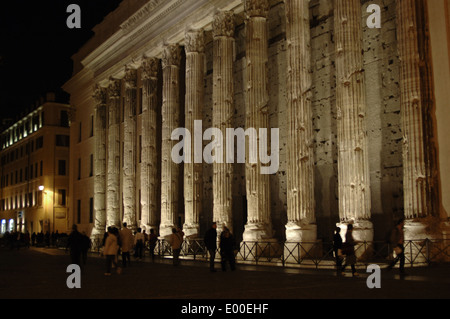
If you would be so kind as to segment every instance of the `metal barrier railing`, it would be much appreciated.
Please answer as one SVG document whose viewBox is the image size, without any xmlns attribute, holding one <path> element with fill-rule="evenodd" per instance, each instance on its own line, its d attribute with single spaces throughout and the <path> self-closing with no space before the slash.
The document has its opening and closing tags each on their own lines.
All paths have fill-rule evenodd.
<svg viewBox="0 0 450 319">
<path fill-rule="evenodd" d="M 286 267 L 292 267 L 305 266 L 317 268 L 326 267 L 335 267 L 335 255 L 333 244 L 328 242 L 286 242 L 260 241 L 250 242 L 240 242 L 239 248 L 235 252 L 237 263 L 276 265 Z M 450 262 L 450 240 L 444 239 L 426 239 L 422 240 L 410 240 L 404 242 L 405 265 L 411 267 L 429 265 L 435 263 Z M 394 259 L 393 247 L 390 243 L 373 241 L 375 242 L 358 242 L 355 247 L 355 252 L 358 257 L 358 264 L 387 264 Z M 208 251 L 202 239 L 184 239 L 181 249 L 180 258 L 203 261 L 208 260 Z M 173 253 L 170 243 L 163 239 L 159 239 L 154 250 L 155 255 L 163 258 L 172 257 Z M 92 239 L 91 252 L 100 254 L 102 249 L 102 239 Z M 150 256 L 150 245 L 146 242 L 144 254 Z M 220 256 L 220 249 L 218 248 L 216 253 Z"/>
</svg>

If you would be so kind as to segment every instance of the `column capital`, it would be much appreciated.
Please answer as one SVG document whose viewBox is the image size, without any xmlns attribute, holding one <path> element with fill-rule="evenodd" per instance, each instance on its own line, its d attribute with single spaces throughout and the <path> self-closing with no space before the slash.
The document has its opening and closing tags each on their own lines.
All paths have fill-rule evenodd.
<svg viewBox="0 0 450 319">
<path fill-rule="evenodd" d="M 269 5 L 268 0 L 244 0 L 244 6 L 247 19 L 248 18 L 256 17 L 260 17 L 267 18 L 269 10 Z"/>
<path fill-rule="evenodd" d="M 137 70 L 129 67 L 125 67 L 125 77 L 124 75 L 125 87 L 127 89 L 136 89 L 137 85 Z"/>
<path fill-rule="evenodd" d="M 231 11 L 220 11 L 214 15 L 213 24 L 213 33 L 214 37 L 226 36 L 227 37 L 233 37 L 234 35 L 235 24 L 234 19 L 234 13 Z"/>
<path fill-rule="evenodd" d="M 107 90 L 106 88 L 102 87 L 98 84 L 97 83 L 94 87 L 93 99 L 94 97 L 96 104 L 97 105 L 104 105 L 106 104 Z"/>
<path fill-rule="evenodd" d="M 109 97 L 114 98 L 119 98 L 121 93 L 121 82 L 119 79 L 115 79 L 111 77 L 110 79 L 110 83 L 108 87 L 108 93 Z"/>
<path fill-rule="evenodd" d="M 157 58 L 151 57 L 147 57 L 143 59 L 142 64 L 142 78 L 143 80 L 156 79 L 158 74 L 159 59 Z"/>
<path fill-rule="evenodd" d="M 174 66 L 178 67 L 180 66 L 181 58 L 181 50 L 179 45 L 177 44 L 167 44 L 166 46 L 165 44 L 162 54 L 162 64 L 163 68 L 170 66 Z"/>
<path fill-rule="evenodd" d="M 190 30 L 186 31 L 185 36 L 185 49 L 186 53 L 190 53 L 194 52 L 199 53 L 203 53 L 205 45 L 204 44 L 204 34 L 203 29 L 199 29 L 201 30 Z"/>
</svg>

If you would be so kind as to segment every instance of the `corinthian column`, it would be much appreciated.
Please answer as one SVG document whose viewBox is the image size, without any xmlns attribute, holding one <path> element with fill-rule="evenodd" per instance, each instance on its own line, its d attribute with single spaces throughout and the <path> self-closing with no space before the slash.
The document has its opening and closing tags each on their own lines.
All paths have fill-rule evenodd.
<svg viewBox="0 0 450 319">
<path fill-rule="evenodd" d="M 204 95 L 204 65 L 205 61 L 204 48 L 204 35 L 202 29 L 197 31 L 187 31 L 185 37 L 186 65 L 186 72 L 185 127 L 192 135 L 194 132 L 194 121 L 198 120 L 202 121 L 202 110 Z M 191 139 L 191 143 L 190 147 L 191 153 L 191 161 L 184 164 L 184 187 L 185 209 L 185 223 L 182 229 L 187 237 L 198 237 L 199 233 L 199 217 L 201 212 L 202 202 L 202 163 L 195 162 L 195 157 L 194 139 Z M 196 154 L 201 156 L 203 154 Z"/>
<path fill-rule="evenodd" d="M 339 210 L 341 222 L 346 223 L 353 223 L 354 230 L 353 234 L 356 240 L 373 241 L 373 227 L 371 221 L 371 203 L 366 126 L 365 122 L 366 114 L 366 108 L 362 48 L 361 13 L 361 5 L 359 0 L 335 0 L 336 65 L 337 81 L 336 95 L 338 138 L 338 173 L 339 195 Z"/>
<path fill-rule="evenodd" d="M 143 92 L 142 101 L 142 119 L 141 126 L 142 142 L 140 174 L 141 178 L 141 202 L 142 208 L 141 221 L 141 225 L 149 229 L 153 228 L 157 230 L 159 225 L 159 219 L 157 207 L 157 192 L 158 188 L 157 161 L 157 109 L 158 105 L 157 94 L 157 89 L 159 60 L 155 58 L 147 58 L 143 60 L 142 71 Z"/>
<path fill-rule="evenodd" d="M 107 227 L 113 225 L 119 228 L 120 224 L 120 160 L 120 113 L 121 81 L 112 79 L 108 88 L 108 95 L 109 99 L 108 104 L 109 113 L 108 120 L 108 151 L 107 174 L 106 212 Z"/>
<path fill-rule="evenodd" d="M 286 242 L 314 242 L 317 237 L 317 227 L 315 223 L 314 178 L 314 172 L 313 163 L 314 159 L 313 146 L 313 132 L 311 102 L 311 62 L 310 39 L 309 6 L 309 0 L 285 0 L 287 51 L 287 61 L 288 65 L 287 74 L 288 110 L 287 114 L 288 118 L 287 175 L 287 212 L 288 222 L 286 226 Z"/>
<path fill-rule="evenodd" d="M 268 53 L 268 41 L 267 18 L 269 7 L 268 0 L 245 0 L 246 26 L 246 96 L 245 100 L 246 110 L 246 129 L 254 128 L 258 134 L 260 128 L 269 128 L 268 99 L 268 77 L 267 73 Z M 256 241 L 272 239 L 272 226 L 270 212 L 270 198 L 269 175 L 261 174 L 261 163 L 259 158 L 256 159 L 256 163 L 251 163 L 246 155 L 246 192 L 248 204 L 248 218 L 243 237 L 243 241 Z"/>
<path fill-rule="evenodd" d="M 179 78 L 181 54 L 179 45 L 165 45 L 163 52 L 162 62 L 163 74 L 163 93 L 162 116 L 162 143 L 161 184 L 161 214 L 160 235 L 163 237 L 170 235 L 172 227 L 176 224 L 176 219 L 178 215 L 178 194 L 179 188 L 178 184 L 179 180 L 179 165 L 172 160 L 171 153 L 173 147 L 175 143 L 171 138 L 172 131 L 179 127 L 180 108 L 179 95 Z"/>
<path fill-rule="evenodd" d="M 94 238 L 102 236 L 104 234 L 106 226 L 106 213 L 105 209 L 106 169 L 106 89 L 96 85 L 94 93 L 95 104 L 94 123 L 94 139 L 95 143 L 94 158 L 94 211 L 95 217 L 94 228 L 91 236 Z"/>
<path fill-rule="evenodd" d="M 124 155 L 122 176 L 123 184 L 122 192 L 123 200 L 123 222 L 126 222 L 132 229 L 136 228 L 136 146 L 136 118 L 137 96 L 137 70 L 135 69 L 127 68 L 125 74 L 125 92 L 124 115 Z"/>
<path fill-rule="evenodd" d="M 438 216 L 438 209 L 435 203 L 438 192 L 436 189 L 437 185 L 433 171 L 435 163 L 435 150 L 432 143 L 433 131 L 431 126 L 432 122 L 430 115 L 433 108 L 432 91 L 432 85 L 430 81 L 429 42 L 426 32 L 426 7 L 422 0 L 397 0 L 397 27 L 398 49 L 400 61 L 400 86 L 401 122 L 403 137 L 403 177 L 404 199 L 404 215 L 407 220 L 405 227 L 405 238 L 410 239 L 418 239 L 431 238 L 432 234 L 427 234 L 425 217 Z"/>
<path fill-rule="evenodd" d="M 226 133 L 226 128 L 232 128 L 232 119 L 234 112 L 233 94 L 234 96 L 233 76 L 234 24 L 234 13 L 227 11 L 218 13 L 214 16 L 213 25 L 213 127 L 219 128 L 222 133 Z M 221 231 L 224 224 L 233 232 L 232 205 L 232 194 L 233 164 L 225 161 L 225 152 L 223 152 L 222 161 L 213 163 L 213 220 L 217 222 L 218 230 Z M 226 136 L 223 137 L 224 145 L 227 145 Z"/>
</svg>

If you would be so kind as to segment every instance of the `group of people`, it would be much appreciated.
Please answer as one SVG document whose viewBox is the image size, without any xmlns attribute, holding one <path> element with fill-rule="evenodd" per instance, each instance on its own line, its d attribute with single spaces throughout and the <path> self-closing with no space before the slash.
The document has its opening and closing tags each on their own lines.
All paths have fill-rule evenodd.
<svg viewBox="0 0 450 319">
<path fill-rule="evenodd" d="M 63 237 L 67 237 L 67 234 L 59 234 L 58 231 L 50 233 L 49 231 L 44 232 L 42 231 L 38 232 L 34 232 L 30 235 L 29 231 L 27 230 L 24 232 L 15 231 L 11 232 L 5 232 L 3 237 L 5 245 L 11 248 L 17 248 L 24 247 L 29 248 L 30 246 L 43 247 L 58 247 L 58 239 L 61 239 Z"/>
<path fill-rule="evenodd" d="M 67 239 L 66 248 L 70 250 L 71 262 L 80 266 L 80 267 L 86 265 L 87 257 L 88 252 L 92 244 L 91 240 L 84 232 L 82 233 L 79 232 L 76 225 L 72 225 L 72 231 Z"/>
<path fill-rule="evenodd" d="M 127 227 L 126 221 L 120 231 L 115 227 L 109 226 L 104 236 L 103 243 L 103 254 L 106 258 L 106 270 L 105 275 L 110 276 L 112 267 L 116 268 L 118 273 L 121 273 L 122 269 L 118 264 L 118 255 L 121 254 L 122 260 L 122 267 L 124 268 L 132 264 L 130 254 L 134 250 L 134 256 L 138 261 L 142 260 L 147 241 L 148 242 L 152 260 L 153 262 L 155 257 L 154 252 L 158 238 L 153 229 L 150 230 L 150 234 L 148 235 L 139 227 L 134 235 L 132 230 Z"/>
<path fill-rule="evenodd" d="M 220 234 L 219 246 L 219 250 L 221 258 L 221 265 L 222 271 L 226 271 L 227 265 L 228 263 L 232 271 L 236 270 L 235 261 L 235 255 L 236 245 L 234 237 L 226 226 L 223 226 L 222 232 Z M 209 261 L 210 271 L 212 272 L 216 272 L 215 267 L 215 257 L 217 249 L 217 224 L 214 222 L 209 230 L 205 233 L 204 240 L 205 245 L 208 251 L 210 257 Z"/>
<path fill-rule="evenodd" d="M 354 277 L 358 276 L 355 265 L 357 261 L 355 250 L 356 243 L 353 237 L 353 225 L 349 223 L 345 236 L 345 242 L 343 242 L 340 232 L 341 231 L 340 227 L 336 227 L 333 242 L 333 246 L 336 262 L 336 266 L 338 274 L 342 273 L 349 264 L 350 266 Z M 399 268 L 400 274 L 405 275 L 404 267 L 405 263 L 404 244 L 404 234 L 403 229 L 405 222 L 404 218 L 401 218 L 395 225 L 390 234 L 388 241 L 392 247 L 396 255 L 392 262 L 388 265 L 388 270 L 392 269 L 399 261 Z M 342 264 L 344 259 L 346 261 Z"/>
<path fill-rule="evenodd" d="M 145 247 L 148 241 L 152 262 L 155 257 L 154 253 L 158 240 L 157 236 L 151 228 L 149 236 L 139 228 L 135 234 L 127 227 L 127 223 L 123 223 L 123 227 L 120 231 L 115 227 L 109 227 L 103 238 L 103 254 L 106 258 L 106 270 L 105 275 L 109 276 L 113 267 L 121 274 L 122 269 L 118 264 L 118 255 L 121 254 L 123 269 L 131 264 L 130 254 L 134 249 L 134 255 L 137 260 L 142 260 Z M 211 272 L 216 272 L 215 263 L 218 241 L 222 272 L 227 270 L 227 263 L 233 272 L 236 268 L 235 256 L 236 244 L 234 237 L 226 226 L 223 227 L 218 240 L 217 229 L 217 224 L 214 222 L 209 230 L 205 233 L 204 242 L 209 254 L 209 267 Z M 341 229 L 336 226 L 333 242 L 333 248 L 335 256 L 337 271 L 339 275 L 350 265 L 353 276 L 358 276 L 355 265 L 357 261 L 355 250 L 356 243 L 353 237 L 353 224 L 348 224 L 344 242 L 340 233 Z M 89 237 L 77 231 L 75 224 L 73 230 L 68 239 L 67 246 L 71 251 L 72 263 L 80 264 L 80 260 L 85 265 L 87 253 L 91 244 Z M 400 261 L 400 273 L 404 274 L 405 257 L 404 250 L 404 219 L 400 219 L 391 232 L 389 241 L 397 256 L 390 264 L 388 269 L 392 269 Z M 181 263 L 179 258 L 184 238 L 184 232 L 179 228 L 173 228 L 168 240 L 173 252 L 173 265 L 177 266 Z"/>
</svg>

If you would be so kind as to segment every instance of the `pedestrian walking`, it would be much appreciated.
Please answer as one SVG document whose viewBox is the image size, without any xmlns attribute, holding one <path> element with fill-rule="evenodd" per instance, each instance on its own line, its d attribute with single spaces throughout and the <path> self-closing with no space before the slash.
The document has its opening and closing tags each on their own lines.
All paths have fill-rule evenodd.
<svg viewBox="0 0 450 319">
<path fill-rule="evenodd" d="M 345 258 L 345 264 L 341 267 L 341 272 L 345 272 L 344 271 L 347 265 L 350 265 L 352 270 L 352 274 L 355 278 L 356 277 L 360 275 L 357 273 L 355 265 L 357 260 L 354 247 L 355 246 L 355 242 L 352 234 L 353 232 L 353 226 L 354 225 L 350 224 L 347 227 L 347 231 L 345 237 L 345 243 L 343 243 L 342 247 L 343 253 L 346 257 Z"/>
<path fill-rule="evenodd" d="M 87 236 L 85 232 L 83 232 L 82 235 L 82 243 L 81 254 L 82 264 L 85 265 L 86 265 L 87 260 L 87 256 L 88 252 L 91 247 L 92 243 L 90 238 Z"/>
<path fill-rule="evenodd" d="M 158 238 L 156 234 L 155 233 L 154 229 L 150 229 L 149 240 L 149 248 L 152 261 L 153 262 L 154 262 L 156 245 L 158 240 Z"/>
<path fill-rule="evenodd" d="M 116 233 L 113 227 L 108 227 L 108 236 L 106 237 L 104 250 L 103 254 L 105 255 L 106 259 L 106 270 L 105 274 L 106 276 L 110 276 L 111 274 L 111 270 L 112 266 L 116 267 L 117 269 L 117 273 L 120 274 L 121 272 L 121 268 L 117 266 L 117 254 L 119 249 L 118 240 L 118 231 L 116 236 L 115 232 Z"/>
<path fill-rule="evenodd" d="M 123 228 L 120 230 L 119 235 L 121 246 L 122 262 L 123 268 L 127 267 L 127 261 L 129 266 L 131 264 L 130 252 L 132 249 L 134 240 L 133 237 L 132 230 L 127 228 L 127 224 L 125 221 L 123 224 Z"/>
<path fill-rule="evenodd" d="M 342 238 L 340 234 L 341 229 L 339 228 L 341 227 L 337 227 L 336 226 L 335 231 L 333 238 L 333 249 L 335 257 L 336 263 L 336 267 L 338 274 L 341 272 L 342 262 L 343 257 L 342 252 Z"/>
<path fill-rule="evenodd" d="M 141 228 L 138 228 L 135 237 L 134 245 L 135 245 L 136 254 L 136 258 L 140 261 L 142 260 L 143 256 L 143 252 L 145 239 L 145 235 L 141 232 Z"/>
<path fill-rule="evenodd" d="M 81 268 L 81 258 L 83 243 L 83 239 L 82 235 L 77 229 L 77 225 L 74 224 L 72 227 L 72 231 L 68 237 L 67 244 L 67 248 L 69 249 L 71 258 L 71 263 L 79 265 Z"/>
<path fill-rule="evenodd" d="M 216 272 L 215 267 L 214 269 L 215 258 L 217 247 L 217 225 L 214 221 L 210 229 L 205 233 L 204 240 L 205 245 L 208 251 L 210 257 L 210 261 L 209 265 L 211 273 L 212 272 Z"/>
<path fill-rule="evenodd" d="M 388 267 L 389 271 L 395 266 L 397 262 L 400 262 L 399 268 L 400 274 L 405 275 L 404 266 L 405 262 L 404 245 L 404 230 L 403 230 L 405 222 L 403 218 L 396 223 L 395 227 L 391 230 L 390 242 L 396 254 L 396 258 L 393 261 Z"/>
<path fill-rule="evenodd" d="M 221 257 L 221 261 L 222 271 L 226 271 L 226 266 L 227 262 L 228 262 L 232 271 L 236 270 L 235 265 L 235 256 L 234 252 L 235 248 L 235 241 L 234 237 L 226 226 L 223 226 L 223 231 L 221 232 L 220 239 L 220 245 L 219 243 Z"/>
<path fill-rule="evenodd" d="M 179 258 L 183 241 L 184 234 L 181 230 L 181 229 L 172 228 L 172 233 L 169 239 L 172 248 L 173 254 L 173 265 L 176 266 L 180 265 L 180 261 Z"/>
</svg>

